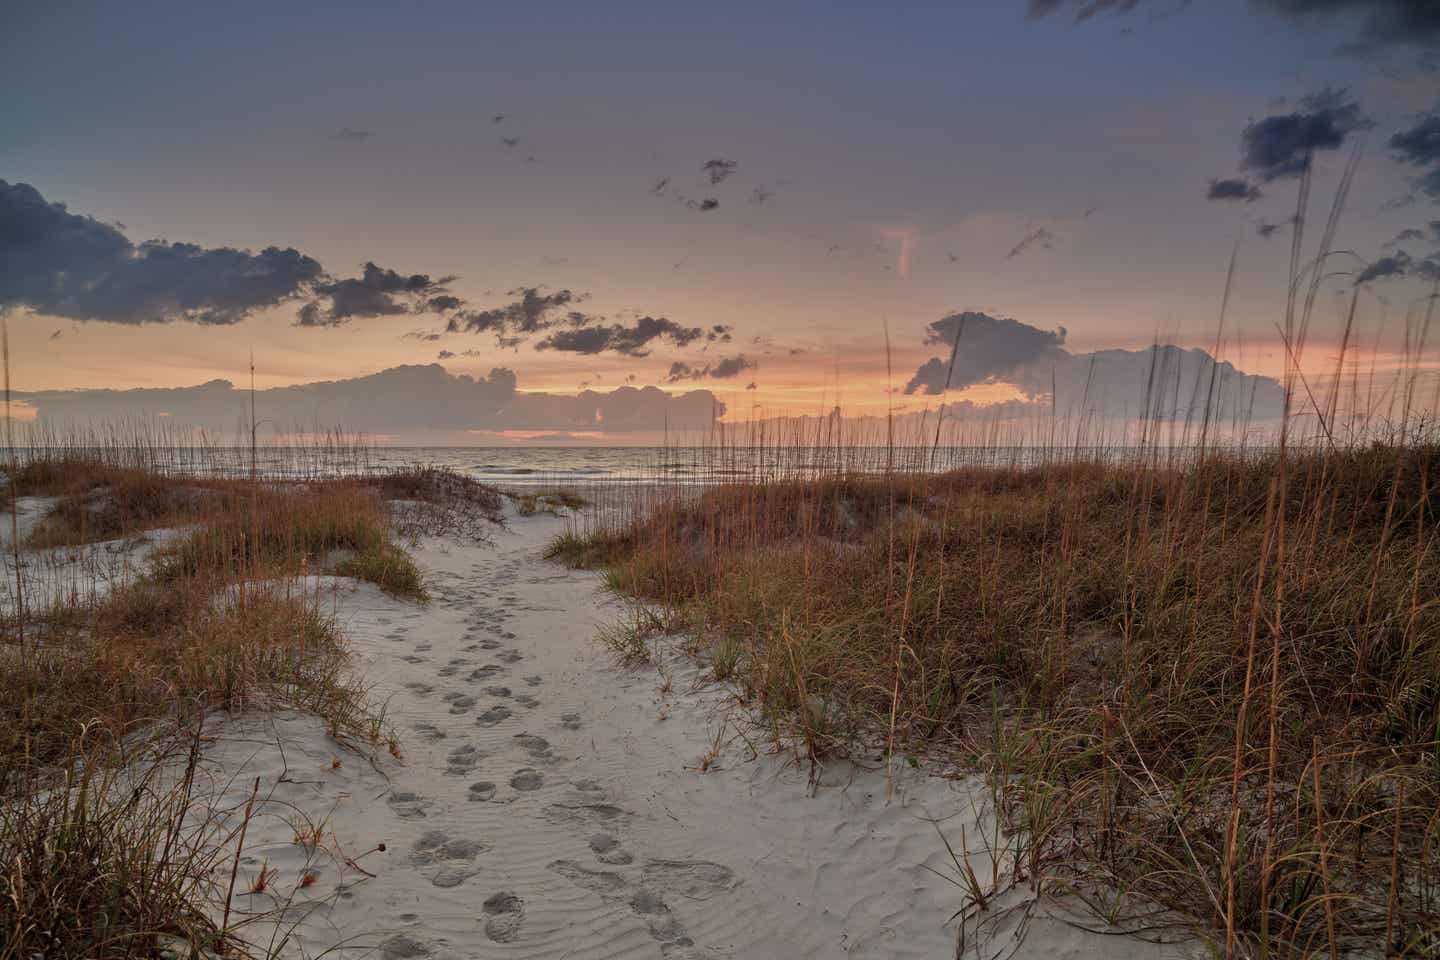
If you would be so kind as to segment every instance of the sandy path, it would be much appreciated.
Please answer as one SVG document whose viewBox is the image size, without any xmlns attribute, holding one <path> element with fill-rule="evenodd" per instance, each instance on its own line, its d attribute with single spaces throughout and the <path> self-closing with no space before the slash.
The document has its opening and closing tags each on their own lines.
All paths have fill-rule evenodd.
<svg viewBox="0 0 1440 960">
<path fill-rule="evenodd" d="M 365 758 L 337 747 L 312 717 L 285 713 L 221 722 L 208 755 L 224 815 L 235 818 L 257 776 L 261 800 L 249 829 L 238 887 L 246 891 L 265 866 L 276 871 L 265 893 L 236 893 L 236 909 L 258 910 L 288 899 L 286 954 L 339 956 L 596 958 L 953 957 L 958 891 L 924 868 L 950 869 L 931 819 L 938 817 L 957 848 L 962 823 L 975 843 L 979 789 L 906 769 L 889 804 L 884 773 L 834 764 L 811 797 L 804 771 L 776 756 L 753 756 L 737 738 L 705 773 L 697 769 L 725 722 L 723 691 L 689 689 L 700 672 L 676 663 L 668 691 L 657 670 L 621 670 L 593 641 L 595 625 L 615 616 L 588 573 L 568 571 L 539 559 L 539 549 L 561 526 L 552 518 L 524 518 L 487 548 L 427 543 L 416 556 L 428 571 L 435 600 L 427 609 L 390 600 L 367 586 L 333 581 L 338 615 L 404 740 L 404 760 Z M 1018 956 L 1163 956 L 1158 948 L 1132 939 L 1089 935 L 1057 920 L 1034 917 Z M 296 842 L 296 823 L 324 821 L 324 842 L 315 852 Z M 275 928 L 256 924 L 248 934 L 262 945 L 273 942 Z M 315 871 L 310 886 L 296 886 L 307 870 Z M 350 856 L 374 878 L 344 864 Z"/>
</svg>

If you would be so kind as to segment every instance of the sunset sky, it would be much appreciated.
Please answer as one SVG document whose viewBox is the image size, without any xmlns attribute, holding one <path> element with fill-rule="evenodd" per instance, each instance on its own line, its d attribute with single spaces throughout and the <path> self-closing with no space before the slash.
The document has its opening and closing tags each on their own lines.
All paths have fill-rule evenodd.
<svg viewBox="0 0 1440 960">
<path fill-rule="evenodd" d="M 1145 348 L 1157 338 L 1211 350 L 1231 251 L 1239 248 L 1223 358 L 1251 374 L 1276 375 L 1299 170 L 1314 158 L 1307 256 L 1312 254 L 1350 152 L 1363 149 L 1334 246 L 1354 254 L 1332 259 L 1308 351 L 1317 365 L 1333 347 L 1344 297 L 1361 278 L 1365 339 L 1394 357 L 1407 310 L 1419 309 L 1440 267 L 1440 22 L 1434 3 L 1279 0 L 998 0 L 982 3 L 242 4 L 55 2 L 8 13 L 0 43 L 0 308 L 8 308 L 13 386 L 22 394 L 248 383 L 251 352 L 262 389 L 360 377 L 431 362 L 493 386 L 492 369 L 514 371 L 504 395 L 606 393 L 626 385 L 713 393 L 733 418 L 764 412 L 917 410 L 961 397 L 981 402 L 1040 396 L 1034 366 L 1057 354 Z M 975 348 L 1005 351 L 1011 331 L 1064 334 L 1024 355 L 979 364 L 971 383 L 923 387 L 920 365 L 950 350 L 936 321 L 964 310 L 1017 321 Z M 413 422 L 343 424 L 399 437 L 464 438 L 589 430 L 561 400 L 502 418 L 427 417 L 419 397 Z M 574 293 L 523 333 L 499 312 L 526 291 Z M 297 251 L 272 291 L 254 295 L 226 270 L 252 278 L 267 247 Z M 103 412 L 112 394 L 75 395 L 65 413 Z M 149 239 L 195 244 L 161 263 Z M 469 404 L 463 390 L 433 402 Z M 641 317 L 668 321 L 645 335 Z"/>
</svg>

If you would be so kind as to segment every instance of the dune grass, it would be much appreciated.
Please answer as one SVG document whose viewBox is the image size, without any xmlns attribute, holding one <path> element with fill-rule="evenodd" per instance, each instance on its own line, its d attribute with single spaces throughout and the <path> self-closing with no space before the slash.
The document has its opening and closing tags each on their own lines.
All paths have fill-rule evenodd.
<svg viewBox="0 0 1440 960">
<path fill-rule="evenodd" d="M 57 497 L 26 542 L 11 544 L 9 602 L 0 626 L 0 960 L 36 956 L 156 957 L 164 947 L 242 957 L 248 949 L 225 909 L 231 894 L 216 884 L 216 870 L 241 852 L 230 824 L 219 824 L 192 790 L 205 713 L 286 705 L 316 714 L 337 740 L 362 749 L 401 752 L 383 710 L 351 667 L 347 643 L 327 609 L 323 583 L 307 575 L 326 573 L 366 580 L 400 599 L 425 603 L 424 579 L 400 540 L 435 530 L 483 532 L 482 525 L 498 517 L 499 495 L 463 479 L 427 469 L 378 474 L 336 472 L 333 458 L 312 475 L 278 480 L 164 470 L 166 451 L 75 445 L 8 468 L 9 495 Z M 47 563 L 62 563 L 80 545 L 133 540 L 159 528 L 179 526 L 180 532 L 153 548 L 146 562 L 88 590 L 40 591 Z M 394 498 L 407 501 L 403 515 L 390 508 Z"/>
<path fill-rule="evenodd" d="M 669 616 L 635 622 L 614 645 L 631 660 L 644 629 L 692 630 L 696 651 L 815 759 L 878 740 L 889 752 L 959 756 L 986 773 L 1013 838 L 1002 885 L 1032 883 L 1056 890 L 1119 890 L 1136 914 L 1159 907 L 1193 917 L 1207 935 L 1246 954 L 1305 955 L 1324 945 L 1332 927 L 1338 948 L 1386 946 L 1396 956 L 1428 956 L 1440 946 L 1440 567 L 1433 543 L 1439 500 L 1440 443 L 1413 438 L 1404 444 L 1255 455 L 1207 453 L 1181 463 L 1054 462 L 1022 467 L 723 485 L 563 535 L 550 544 L 553 558 L 602 569 L 612 591 L 669 608 Z M 966 916 L 983 919 L 984 897 L 970 896 Z"/>
<path fill-rule="evenodd" d="M 539 513 L 559 516 L 562 509 L 571 511 L 581 509 L 588 505 L 589 501 L 576 490 L 564 488 L 533 490 L 507 490 L 504 495 L 514 503 L 518 513 L 525 517 Z"/>
</svg>

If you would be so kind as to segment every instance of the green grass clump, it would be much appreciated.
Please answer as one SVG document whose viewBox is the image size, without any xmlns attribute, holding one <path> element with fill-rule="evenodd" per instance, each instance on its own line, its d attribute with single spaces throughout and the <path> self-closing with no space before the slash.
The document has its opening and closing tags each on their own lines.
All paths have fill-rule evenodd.
<svg viewBox="0 0 1440 960">
<path fill-rule="evenodd" d="M 428 595 L 423 582 L 421 571 L 408 553 L 390 544 L 383 544 L 377 548 L 369 550 L 343 560 L 334 567 L 337 574 L 371 582 L 392 596 L 424 603 L 428 601 Z"/>
</svg>

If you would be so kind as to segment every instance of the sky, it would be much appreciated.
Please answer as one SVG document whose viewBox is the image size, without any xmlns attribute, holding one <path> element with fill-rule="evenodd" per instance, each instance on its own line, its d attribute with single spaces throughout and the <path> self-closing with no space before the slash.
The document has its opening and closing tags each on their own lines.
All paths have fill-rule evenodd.
<svg viewBox="0 0 1440 960">
<path fill-rule="evenodd" d="M 1351 155 L 1358 156 L 1324 289 L 1306 363 L 1331 356 L 1352 290 L 1379 365 L 1394 364 L 1405 315 L 1426 301 L 1440 258 L 1440 12 L 1427 0 L 1083 0 L 998 0 L 974 3 L 523 3 L 310 4 L 52 3 L 9 14 L 0 52 L 0 287 L 21 418 L 124 414 L 225 419 L 253 375 L 278 417 L 351 418 L 344 426 L 403 440 L 614 439 L 685 423 L 789 413 L 917 411 L 943 402 L 1046 404 L 1077 365 L 1100 355 L 1124 385 L 1157 339 L 1207 351 L 1258 378 L 1280 375 L 1292 218 L 1303 171 L 1310 177 L 1308 257 Z M 1232 252 L 1237 261 L 1219 351 L 1216 330 Z M 944 369 L 952 347 L 974 376 L 946 381 Z M 956 346 L 943 321 L 979 315 Z M 381 388 L 407 415 L 381 416 Z M 209 384 L 209 401 L 176 390 Z"/>
</svg>

